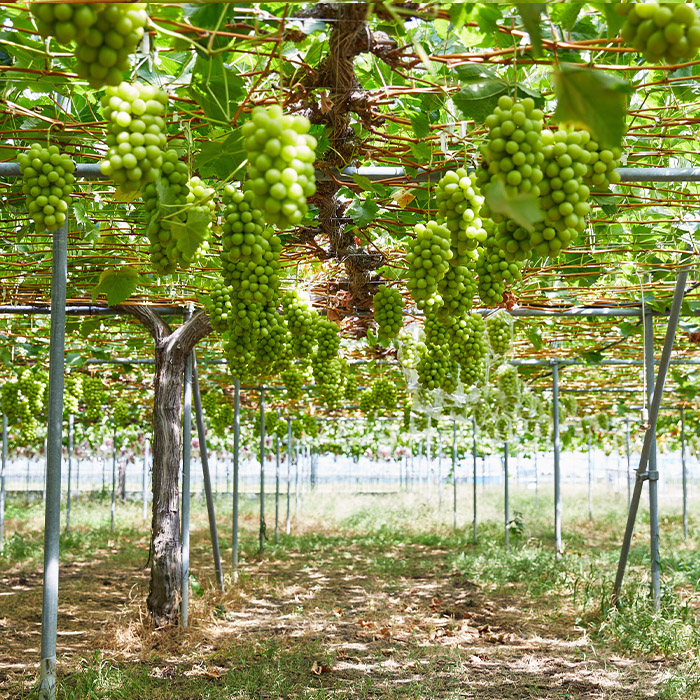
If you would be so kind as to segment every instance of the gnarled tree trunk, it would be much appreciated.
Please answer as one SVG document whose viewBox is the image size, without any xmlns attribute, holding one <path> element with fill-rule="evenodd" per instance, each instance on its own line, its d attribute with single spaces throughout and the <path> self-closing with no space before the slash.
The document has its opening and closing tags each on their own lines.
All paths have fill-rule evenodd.
<svg viewBox="0 0 700 700">
<path fill-rule="evenodd" d="M 184 371 L 186 358 L 197 342 L 212 330 L 206 312 L 199 312 L 174 331 L 151 309 L 141 306 L 125 307 L 148 328 L 155 340 L 155 361 L 153 426 L 152 475 L 153 499 L 151 545 L 151 575 L 147 606 L 156 627 L 166 627 L 176 624 L 178 620 L 182 580 L 179 504 L 179 478 L 182 452 L 181 397 Z"/>
</svg>

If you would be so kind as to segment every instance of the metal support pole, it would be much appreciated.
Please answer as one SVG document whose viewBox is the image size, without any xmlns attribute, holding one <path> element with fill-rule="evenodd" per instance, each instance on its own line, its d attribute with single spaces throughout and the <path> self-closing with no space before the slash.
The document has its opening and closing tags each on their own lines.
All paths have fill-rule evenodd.
<svg viewBox="0 0 700 700">
<path fill-rule="evenodd" d="M 287 481 L 286 504 L 286 526 L 285 530 L 287 535 L 291 535 L 291 523 L 290 504 L 291 472 L 292 450 L 292 424 L 291 417 L 287 416 Z"/>
<path fill-rule="evenodd" d="M 263 388 L 260 391 L 260 511 L 259 534 L 259 552 L 262 554 L 264 550 L 266 535 L 265 510 L 265 482 L 264 471 L 265 449 L 265 393 Z"/>
<path fill-rule="evenodd" d="M 685 425 L 685 416 L 684 409 L 682 406 L 680 410 L 681 424 L 681 451 L 682 473 L 683 529 L 684 533 L 684 538 L 688 539 L 688 520 L 687 497 L 687 473 L 686 450 Z"/>
<path fill-rule="evenodd" d="M 641 495 L 644 479 L 658 478 L 658 474 L 652 474 L 651 469 L 647 471 L 651 454 L 655 449 L 656 426 L 668 370 L 687 280 L 688 272 L 684 269 L 678 275 L 658 371 L 649 412 L 648 423 L 636 476 L 635 485 L 632 497 L 615 580 L 612 598 L 613 602 L 618 601 L 623 580 L 632 539 L 635 521 Z M 653 368 L 653 356 L 650 363 Z"/>
<path fill-rule="evenodd" d="M 509 485 L 508 452 L 508 444 L 507 440 L 504 444 L 503 466 L 504 470 L 504 509 L 505 531 L 505 547 L 506 551 L 509 551 Z"/>
<path fill-rule="evenodd" d="M 111 509 L 110 512 L 110 533 L 113 537 L 115 526 L 116 502 L 116 474 L 117 452 L 117 427 L 115 422 L 113 429 L 113 448 L 112 471 Z"/>
<path fill-rule="evenodd" d="M 593 519 L 593 510 L 592 487 L 592 439 L 589 434 L 588 441 L 588 510 L 588 517 L 591 522 Z"/>
<path fill-rule="evenodd" d="M 300 445 L 298 440 L 295 447 L 295 499 L 294 512 L 296 518 L 299 506 L 299 486 L 300 476 L 299 472 L 300 462 Z"/>
<path fill-rule="evenodd" d="M 441 435 L 438 430 L 437 435 L 438 466 L 437 475 L 438 497 L 438 509 L 441 514 L 442 507 L 442 450 Z M 455 485 L 456 487 L 456 480 Z"/>
<path fill-rule="evenodd" d="M 66 518 L 65 531 L 67 534 L 70 530 L 71 497 L 72 464 L 73 441 L 74 415 L 70 413 L 68 424 L 68 441 L 67 464 L 67 489 L 66 512 Z"/>
<path fill-rule="evenodd" d="M 478 539 L 477 534 L 477 430 L 475 418 L 472 418 L 472 435 L 473 439 L 472 444 L 472 455 L 473 467 L 472 482 L 473 510 L 473 544 L 477 544 Z"/>
<path fill-rule="evenodd" d="M 539 487 L 538 478 L 538 451 L 539 450 L 535 449 L 534 454 L 534 466 L 535 488 L 535 506 L 538 506 Z"/>
<path fill-rule="evenodd" d="M 235 378 L 234 385 L 234 418 L 233 467 L 233 502 L 232 525 L 232 560 L 234 581 L 238 581 L 238 525 L 239 518 L 238 514 L 239 506 L 239 453 L 240 431 L 240 380 Z"/>
<path fill-rule="evenodd" d="M 182 485 L 182 549 L 181 620 L 182 628 L 188 628 L 189 590 L 190 527 L 191 477 L 192 415 L 192 388 L 193 366 L 193 354 L 189 353 L 186 360 L 184 375 L 184 398 L 182 430 L 183 440 L 182 456 L 183 462 Z"/>
<path fill-rule="evenodd" d="M 279 544 L 279 508 L 280 486 L 280 442 L 278 434 L 276 432 L 275 437 L 276 467 L 275 474 L 275 522 L 274 541 L 276 545 Z M 277 412 L 277 421 L 279 424 L 280 415 L 280 411 L 278 407 Z"/>
<path fill-rule="evenodd" d="M 649 510 L 651 577 L 651 593 L 654 606 L 656 610 L 660 609 L 660 566 L 659 543 L 658 498 L 658 475 L 657 464 L 656 431 L 654 431 L 649 454 L 649 459 L 647 472 L 649 484 Z M 650 409 L 655 391 L 654 384 L 654 325 L 652 313 L 647 313 L 644 317 L 645 366 L 647 382 L 647 404 Z"/>
<path fill-rule="evenodd" d="M 208 461 L 208 452 L 199 385 L 196 358 L 194 350 L 191 351 L 193 369 L 192 386 L 196 420 L 204 487 L 213 557 L 218 586 L 221 591 L 225 591 L 216 520 L 214 499 L 212 493 L 211 478 Z"/>
<path fill-rule="evenodd" d="M 5 506 L 6 496 L 5 475 L 7 460 L 7 439 L 8 427 L 7 416 L 3 414 L 2 419 L 2 448 L 0 468 L 0 553 L 2 553 L 4 546 L 4 534 Z"/>
<path fill-rule="evenodd" d="M 631 502 L 631 464 L 630 441 L 630 427 L 629 418 L 625 418 L 626 430 L 626 447 L 627 479 L 627 492 L 628 510 Z"/>
<path fill-rule="evenodd" d="M 427 499 L 429 502 L 431 499 L 431 474 L 432 470 L 431 451 L 431 439 L 430 432 L 428 432 L 426 438 L 426 465 Z"/>
<path fill-rule="evenodd" d="M 457 446 L 456 421 L 453 419 L 453 433 L 452 456 L 453 495 L 453 530 L 457 531 Z"/>
<path fill-rule="evenodd" d="M 53 247 L 51 294 L 50 349 L 47 450 L 45 491 L 46 495 L 45 513 L 43 587 L 40 676 L 39 700 L 54 700 L 56 693 L 56 650 L 59 568 L 59 551 L 63 401 L 65 350 L 65 320 L 67 269 L 67 239 L 68 227 L 67 222 L 53 234 Z"/>
<path fill-rule="evenodd" d="M 559 383 L 558 365 L 555 360 L 552 364 L 552 377 L 553 397 L 552 401 L 553 421 L 554 474 L 554 500 L 555 510 L 554 514 L 555 536 L 555 553 L 558 558 L 562 552 L 561 516 L 562 512 L 561 491 L 560 456 L 560 436 L 559 413 Z"/>
<path fill-rule="evenodd" d="M 142 476 L 142 517 L 144 524 L 147 520 L 148 514 L 147 510 L 148 502 L 148 466 L 149 450 L 150 446 L 149 441 L 149 437 L 145 435 Z"/>
</svg>

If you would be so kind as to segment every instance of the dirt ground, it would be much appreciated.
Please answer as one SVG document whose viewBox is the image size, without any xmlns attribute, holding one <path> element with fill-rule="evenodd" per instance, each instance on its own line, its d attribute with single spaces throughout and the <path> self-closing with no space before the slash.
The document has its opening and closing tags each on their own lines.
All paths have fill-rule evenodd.
<svg viewBox="0 0 700 700">
<path fill-rule="evenodd" d="M 229 582 L 227 594 L 209 588 L 210 572 L 203 562 L 197 571 L 205 589 L 203 596 L 192 595 L 191 629 L 163 635 L 150 631 L 144 605 L 149 573 L 140 565 L 117 565 L 108 549 L 85 562 L 62 566 L 58 641 L 60 674 L 69 674 L 100 649 L 102 658 L 147 666 L 150 678 L 200 677 L 214 683 L 250 663 L 255 649 L 273 649 L 273 656 L 297 649 L 293 670 L 299 674 L 297 690 L 285 695 L 255 693 L 224 697 L 345 697 L 420 698 L 617 700 L 623 698 L 653 698 L 665 670 L 664 664 L 625 658 L 597 649 L 565 609 L 533 609 L 530 604 L 494 593 L 446 567 L 446 552 L 418 545 L 393 546 L 370 554 L 351 540 L 333 554 L 292 551 L 244 562 L 240 583 Z M 40 647 L 41 577 L 36 573 L 13 571 L 0 576 L 0 698 L 26 697 L 13 690 L 32 681 Z M 255 662 L 273 664 L 274 659 L 262 656 Z"/>
</svg>

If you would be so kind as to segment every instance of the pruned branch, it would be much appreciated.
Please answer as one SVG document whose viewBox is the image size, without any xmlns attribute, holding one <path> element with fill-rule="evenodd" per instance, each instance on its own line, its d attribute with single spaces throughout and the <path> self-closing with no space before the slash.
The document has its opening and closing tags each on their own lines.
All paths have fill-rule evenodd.
<svg viewBox="0 0 700 700">
<path fill-rule="evenodd" d="M 157 344 L 161 343 L 164 339 L 171 335 L 172 331 L 168 324 L 163 320 L 159 314 L 148 306 L 144 305 L 122 305 L 116 308 L 124 310 L 137 318 L 149 331 Z"/>
<path fill-rule="evenodd" d="M 213 331 L 208 313 L 204 310 L 200 310 L 181 326 L 173 332 L 168 339 L 168 343 L 171 347 L 176 346 L 179 351 L 186 355 L 192 350 L 199 341 Z"/>
</svg>

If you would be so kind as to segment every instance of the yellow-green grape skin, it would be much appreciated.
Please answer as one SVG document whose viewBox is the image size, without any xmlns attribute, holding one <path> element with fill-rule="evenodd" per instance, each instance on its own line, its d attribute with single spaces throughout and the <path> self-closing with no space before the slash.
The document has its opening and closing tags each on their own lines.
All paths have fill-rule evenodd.
<svg viewBox="0 0 700 700">
<path fill-rule="evenodd" d="M 404 307 L 401 293 L 398 289 L 381 285 L 374 296 L 374 318 L 378 325 L 378 336 L 380 340 L 387 342 L 396 338 L 403 325 L 403 311 Z"/>
<path fill-rule="evenodd" d="M 241 126 L 244 147 L 248 155 L 248 177 L 243 188 L 253 193 L 252 205 L 260 211 L 267 222 L 283 229 L 300 224 L 308 210 L 307 199 L 316 192 L 314 162 L 317 143 L 315 138 L 309 134 L 310 121 L 304 116 L 284 114 L 280 105 L 272 105 L 268 107 L 257 106 L 252 110 L 251 119 Z"/>
<path fill-rule="evenodd" d="M 407 286 L 418 308 L 423 309 L 432 305 L 435 301 L 439 281 L 444 277 L 448 270 L 453 253 L 451 249 L 451 237 L 450 230 L 434 221 L 429 221 L 425 224 L 419 224 L 414 227 L 415 238 L 411 241 L 406 256 L 407 268 Z"/>
<path fill-rule="evenodd" d="M 451 243 L 455 259 L 461 260 L 467 253 L 483 243 L 486 238 L 486 232 L 483 227 L 479 213 L 484 201 L 476 184 L 476 175 L 467 173 L 466 169 L 461 168 L 455 171 L 450 170 L 438 181 L 435 192 L 438 209 L 437 221 L 447 227 L 451 233 Z"/>
<path fill-rule="evenodd" d="M 67 2 L 61 3 L 33 2 L 29 4 L 29 9 L 37 28 L 39 34 L 44 38 L 54 37 L 59 44 L 67 45 L 74 41 L 80 41 L 84 38 L 88 31 L 97 21 L 98 12 L 102 10 L 102 4 L 92 3 L 73 3 Z"/>
<path fill-rule="evenodd" d="M 513 327 L 512 322 L 505 311 L 501 310 L 486 318 L 486 327 L 489 344 L 493 353 L 497 356 L 505 356 L 509 354 L 512 348 L 513 334 Z"/>
<path fill-rule="evenodd" d="M 482 157 L 481 167 L 477 172 L 477 183 L 483 193 L 486 187 L 497 182 L 502 184 L 507 196 L 516 197 L 521 194 L 528 194 L 538 198 L 540 192 L 539 185 L 542 180 L 542 151 L 541 132 L 543 128 L 543 112 L 535 107 L 534 101 L 531 97 L 518 101 L 504 95 L 499 98 L 497 108 L 486 118 L 485 125 L 489 130 L 485 141 L 479 149 Z M 491 212 L 485 200 L 481 213 L 483 217 L 490 217 L 497 223 L 503 220 L 503 213 Z"/>
<path fill-rule="evenodd" d="M 28 213 L 39 231 L 47 230 L 53 232 L 66 223 L 70 196 L 73 190 L 75 165 L 69 156 L 61 154 L 57 146 L 53 145 L 46 147 L 34 142 L 28 150 L 18 156 L 19 169 L 22 176 L 22 192 L 26 195 Z"/>
<path fill-rule="evenodd" d="M 664 62 L 668 64 L 674 64 L 695 59 L 700 45 L 700 18 L 694 5 L 683 3 L 665 3 L 649 2 L 647 3 L 616 3 L 615 8 L 617 13 L 627 17 L 620 31 L 622 39 L 644 55 L 645 59 L 652 63 Z"/>
<path fill-rule="evenodd" d="M 163 162 L 163 151 L 167 143 L 164 114 L 167 103 L 167 93 L 148 84 L 123 82 L 116 86 L 108 86 L 101 100 L 104 117 L 107 122 L 107 141 L 108 151 L 105 159 L 100 164 L 102 175 L 112 179 L 125 192 L 137 193 L 147 184 L 156 180 Z"/>
</svg>

